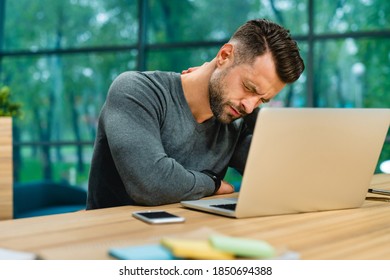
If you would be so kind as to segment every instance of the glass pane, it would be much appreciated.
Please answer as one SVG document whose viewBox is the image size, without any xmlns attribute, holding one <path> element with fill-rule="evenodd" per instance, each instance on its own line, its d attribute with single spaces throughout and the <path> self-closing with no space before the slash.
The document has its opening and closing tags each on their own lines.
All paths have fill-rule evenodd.
<svg viewBox="0 0 390 280">
<path fill-rule="evenodd" d="M 1 80 L 10 87 L 13 95 L 14 101 L 21 102 L 24 116 L 21 120 L 16 121 L 15 128 L 18 132 L 14 138 L 14 142 L 37 141 L 93 141 L 95 137 L 95 127 L 97 118 L 112 80 L 119 74 L 124 71 L 135 68 L 135 59 L 137 52 L 120 53 L 66 55 L 39 56 L 33 57 L 10 57 L 3 60 L 3 68 Z"/>
<path fill-rule="evenodd" d="M 147 34 L 149 43 L 175 42 L 206 41 L 225 40 L 229 38 L 237 28 L 249 19 L 260 18 L 266 18 L 279 23 L 291 30 L 292 34 L 298 34 L 307 31 L 307 0 L 291 1 L 281 0 L 271 1 L 265 0 L 261 1 L 245 0 L 237 1 L 215 0 L 211 1 L 207 0 L 188 1 L 182 0 L 149 0 L 148 15 L 148 29 Z"/>
<path fill-rule="evenodd" d="M 190 67 L 203 65 L 202 64 L 207 61 L 211 61 L 216 55 L 219 49 L 219 46 L 214 47 L 202 48 L 182 48 L 166 50 L 156 51 L 151 51 L 147 53 L 147 70 L 156 70 L 167 71 L 180 72 Z"/>
<path fill-rule="evenodd" d="M 375 171 L 377 173 L 386 173 L 390 174 L 390 131 L 387 136 L 387 142 L 385 143 L 380 156 L 377 167 Z"/>
<path fill-rule="evenodd" d="M 341 33 L 355 31 L 365 31 L 381 29 L 390 29 L 390 1 L 384 0 L 376 0 L 334 1 L 314 0 L 314 4 L 315 14 L 314 12 L 315 30 L 316 33 Z"/>
<path fill-rule="evenodd" d="M 15 182 L 22 182 L 41 181 L 46 180 L 60 182 L 66 182 L 72 185 L 78 186 L 86 188 L 87 184 L 93 148 L 92 145 L 88 146 L 64 146 L 52 147 L 38 145 L 40 146 L 14 146 L 14 156 Z"/>
<path fill-rule="evenodd" d="M 318 42 L 315 46 L 315 66 L 314 79 L 315 92 L 318 98 L 317 103 L 319 107 L 373 107 L 390 108 L 390 95 L 387 90 L 390 86 L 389 72 L 390 74 L 390 40 L 386 39 L 342 39 L 338 40 L 331 40 L 323 42 Z"/>
<path fill-rule="evenodd" d="M 37 1 L 23 0 L 16 1 L 5 1 L 6 5 L 5 27 L 4 48 L 9 51 L 26 50 L 36 51 L 43 49 L 58 49 L 93 46 L 129 44 L 135 44 L 137 39 L 138 26 L 137 13 L 137 1 L 105 0 L 64 0 L 60 1 L 44 0 Z"/>
</svg>

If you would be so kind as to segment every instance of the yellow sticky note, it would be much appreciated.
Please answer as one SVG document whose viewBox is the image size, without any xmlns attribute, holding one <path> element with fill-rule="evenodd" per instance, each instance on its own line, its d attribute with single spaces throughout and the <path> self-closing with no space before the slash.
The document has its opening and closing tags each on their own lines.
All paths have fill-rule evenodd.
<svg viewBox="0 0 390 280">
<path fill-rule="evenodd" d="M 234 259 L 233 255 L 229 253 L 223 252 L 212 247 L 208 241 L 206 240 L 179 239 L 173 238 L 163 238 L 160 243 L 170 249 L 173 254 L 174 255 L 179 258 L 196 259 L 219 260 L 227 260 Z"/>
</svg>

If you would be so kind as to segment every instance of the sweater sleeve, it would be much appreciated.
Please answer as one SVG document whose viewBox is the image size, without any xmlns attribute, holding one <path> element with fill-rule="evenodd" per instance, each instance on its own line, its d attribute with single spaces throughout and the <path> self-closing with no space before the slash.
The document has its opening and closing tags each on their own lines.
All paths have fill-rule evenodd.
<svg viewBox="0 0 390 280">
<path fill-rule="evenodd" d="M 110 150 L 117 170 L 125 187 L 127 193 L 135 203 L 143 205 L 157 205 L 173 203 L 188 199 L 198 199 L 212 194 L 214 190 L 214 182 L 207 176 L 197 171 L 186 169 L 173 158 L 169 157 L 164 150 L 160 135 L 160 127 L 164 121 L 165 105 L 163 96 L 157 94 L 158 87 L 141 74 L 127 72 L 118 77 L 111 86 L 101 117 Z"/>
</svg>

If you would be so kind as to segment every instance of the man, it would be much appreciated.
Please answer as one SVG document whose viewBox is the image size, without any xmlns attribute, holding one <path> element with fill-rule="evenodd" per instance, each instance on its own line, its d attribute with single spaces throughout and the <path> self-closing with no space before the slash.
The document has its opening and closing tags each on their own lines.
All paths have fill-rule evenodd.
<svg viewBox="0 0 390 280">
<path fill-rule="evenodd" d="M 305 69 L 296 42 L 292 40 L 288 31 L 276 24 L 266 20 L 252 20 L 240 27 L 226 44 L 222 46 L 213 60 L 195 69 L 190 69 L 182 74 L 167 72 L 124 72 L 112 84 L 100 115 L 89 181 L 87 209 L 92 209 L 125 205 L 159 205 L 178 202 L 182 200 L 197 199 L 215 194 L 225 194 L 233 192 L 233 187 L 222 179 L 228 167 L 232 167 L 243 173 L 254 125 L 251 120 L 260 105 L 269 101 L 288 83 L 296 81 Z"/>
</svg>

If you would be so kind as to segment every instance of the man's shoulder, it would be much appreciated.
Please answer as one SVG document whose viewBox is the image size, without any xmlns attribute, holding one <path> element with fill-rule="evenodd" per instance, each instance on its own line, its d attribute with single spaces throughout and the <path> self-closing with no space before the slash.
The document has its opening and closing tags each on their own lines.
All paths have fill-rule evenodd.
<svg viewBox="0 0 390 280">
<path fill-rule="evenodd" d="M 152 71 L 147 71 L 143 72 L 139 71 L 126 71 L 118 75 L 114 80 L 111 86 L 111 89 L 118 90 L 134 90 L 138 89 L 143 90 L 152 89 L 156 87 L 156 86 L 161 89 L 166 89 L 171 87 L 171 85 L 176 84 L 178 80 L 179 74 L 174 72 Z"/>
<path fill-rule="evenodd" d="M 155 103 L 160 103 L 164 101 L 165 105 L 173 96 L 177 96 L 177 92 L 179 92 L 181 87 L 180 74 L 172 72 L 152 71 L 145 72 L 135 71 L 127 71 L 120 74 L 111 85 L 108 94 L 109 98 L 117 98 L 136 99 L 140 102 L 146 102 L 146 99 Z"/>
<path fill-rule="evenodd" d="M 168 80 L 177 78 L 179 74 L 174 72 L 162 71 L 128 71 L 121 73 L 117 78 L 117 79 L 136 80 Z"/>
</svg>

